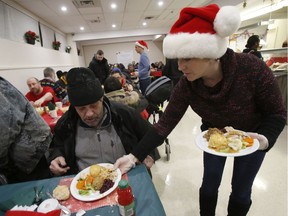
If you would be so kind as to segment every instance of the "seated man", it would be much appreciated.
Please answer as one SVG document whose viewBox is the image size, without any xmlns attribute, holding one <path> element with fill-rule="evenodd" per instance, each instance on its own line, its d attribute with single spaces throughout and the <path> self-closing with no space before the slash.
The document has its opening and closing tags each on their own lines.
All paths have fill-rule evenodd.
<svg viewBox="0 0 288 216">
<path fill-rule="evenodd" d="M 120 69 L 118 68 L 113 68 L 110 74 L 110 76 L 112 76 L 118 79 L 122 85 L 122 88 L 126 91 L 133 91 L 134 89 L 133 85 L 127 82 L 126 78 L 125 77 L 122 73 Z"/>
<path fill-rule="evenodd" d="M 104 92 L 99 81 L 91 70 L 87 68 L 73 68 L 68 72 L 67 79 L 68 83 L 67 90 L 71 105 L 69 109 L 58 121 L 55 128 L 55 132 L 53 140 L 51 144 L 53 148 L 49 158 L 51 171 L 54 175 L 75 174 L 84 169 L 94 164 L 101 163 L 114 163 L 116 160 L 124 155 L 129 154 L 145 134 L 151 127 L 150 123 L 142 118 L 134 109 L 124 105 L 110 101 L 104 96 Z M 145 163 L 148 168 L 152 166 L 154 161 L 149 155 Z"/>
<path fill-rule="evenodd" d="M 13 183 L 46 178 L 50 177 L 50 171 L 44 154 L 47 152 L 52 138 L 49 127 L 31 105 L 21 92 L 20 92 L 12 85 L 0 76 L 0 102 L 1 106 L 0 113 L 0 128 L 1 126 L 0 135 L 0 184 Z"/>
<path fill-rule="evenodd" d="M 27 84 L 29 88 L 30 91 L 25 95 L 26 97 L 34 107 L 47 106 L 47 105 L 51 100 L 54 104 L 56 101 L 57 100 L 55 95 L 53 89 L 47 86 L 42 87 L 38 79 L 34 77 L 32 77 L 27 79 Z"/>
<path fill-rule="evenodd" d="M 125 91 L 122 87 L 120 81 L 116 78 L 112 76 L 106 79 L 104 83 L 105 96 L 111 101 L 113 101 L 125 104 L 132 107 L 138 111 L 144 119 L 148 119 L 148 114 L 146 110 L 145 109 L 148 105 L 148 101 L 144 98 L 140 98 L 139 94 L 135 91 Z"/>
<path fill-rule="evenodd" d="M 47 86 L 52 88 L 53 89 L 55 94 L 57 98 L 57 101 L 61 101 L 65 104 L 66 103 L 68 99 L 67 98 L 67 94 L 66 89 L 61 87 L 56 81 L 56 77 L 54 69 L 48 67 L 46 68 L 45 68 L 43 72 L 44 76 L 44 79 L 40 80 L 40 84 L 43 86 Z"/>
<path fill-rule="evenodd" d="M 67 71 L 63 72 L 60 70 L 56 72 L 58 80 L 55 82 L 58 84 L 63 88 L 66 90 L 67 84 L 67 82 L 66 77 L 68 72 Z"/>
</svg>

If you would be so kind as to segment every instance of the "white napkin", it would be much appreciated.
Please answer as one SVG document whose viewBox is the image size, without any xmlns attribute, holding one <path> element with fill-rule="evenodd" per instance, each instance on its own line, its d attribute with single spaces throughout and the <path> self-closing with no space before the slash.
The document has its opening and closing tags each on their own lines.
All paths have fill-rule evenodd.
<svg viewBox="0 0 288 216">
<path fill-rule="evenodd" d="M 11 210 L 16 210 L 31 211 L 35 211 L 35 209 L 39 206 L 35 204 L 34 205 L 28 206 L 24 205 L 26 206 L 20 206 L 22 205 L 18 206 L 19 205 L 14 206 Z"/>
</svg>

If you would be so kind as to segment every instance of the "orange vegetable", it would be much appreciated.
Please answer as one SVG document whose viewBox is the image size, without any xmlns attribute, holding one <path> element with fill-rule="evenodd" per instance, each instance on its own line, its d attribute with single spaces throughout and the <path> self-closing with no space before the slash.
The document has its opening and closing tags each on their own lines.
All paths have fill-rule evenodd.
<svg viewBox="0 0 288 216">
<path fill-rule="evenodd" d="M 94 177 L 90 175 L 87 175 L 86 179 L 85 180 L 85 185 L 88 185 L 89 183 L 91 186 L 94 180 Z"/>
<path fill-rule="evenodd" d="M 252 137 L 247 137 L 243 138 L 243 141 L 247 143 L 249 143 L 245 145 L 248 147 L 249 147 L 253 145 L 254 141 Z"/>
<path fill-rule="evenodd" d="M 80 190 L 84 190 L 85 188 L 85 181 L 83 180 L 78 180 L 77 185 L 76 183 L 76 188 Z"/>
</svg>

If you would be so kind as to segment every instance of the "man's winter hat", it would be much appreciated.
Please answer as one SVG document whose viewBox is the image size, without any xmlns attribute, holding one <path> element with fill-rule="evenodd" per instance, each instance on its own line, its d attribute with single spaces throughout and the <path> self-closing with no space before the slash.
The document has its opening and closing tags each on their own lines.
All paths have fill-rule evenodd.
<svg viewBox="0 0 288 216">
<path fill-rule="evenodd" d="M 97 101 L 103 97 L 104 93 L 104 91 L 102 87 L 100 82 L 93 72 L 88 68 L 80 67 L 78 68 L 73 68 L 68 71 L 67 78 L 67 91 L 70 103 L 75 106 L 83 106 L 97 102 Z"/>
<path fill-rule="evenodd" d="M 228 37 L 238 29 L 241 21 L 239 12 L 237 8 L 233 6 L 225 6 L 220 8 L 215 4 L 211 4 L 207 6 L 198 8 L 194 8 L 188 7 L 181 10 L 179 18 L 172 27 L 169 34 L 164 38 L 163 45 L 163 52 L 165 57 L 170 58 L 203 58 L 216 59 L 225 54 L 228 46 Z"/>
<path fill-rule="evenodd" d="M 136 42 L 135 45 L 139 46 L 144 49 L 146 49 L 144 48 L 148 49 L 148 45 L 147 44 L 144 40 L 140 40 Z"/>
</svg>

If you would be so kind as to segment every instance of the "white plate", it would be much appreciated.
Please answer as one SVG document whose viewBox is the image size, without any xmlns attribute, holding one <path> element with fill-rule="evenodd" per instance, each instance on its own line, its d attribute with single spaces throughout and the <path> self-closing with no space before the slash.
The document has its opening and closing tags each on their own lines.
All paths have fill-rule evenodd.
<svg viewBox="0 0 288 216">
<path fill-rule="evenodd" d="M 99 191 L 94 192 L 90 191 L 90 195 L 80 195 L 77 188 L 76 187 L 77 181 L 79 180 L 81 173 L 86 173 L 88 174 L 90 170 L 90 167 L 87 167 L 87 168 L 78 173 L 73 179 L 70 186 L 70 190 L 73 197 L 79 200 L 84 201 L 92 201 L 100 199 L 108 195 L 115 190 L 115 189 L 118 185 L 118 184 L 121 179 L 121 173 L 119 169 L 116 170 L 117 174 L 115 181 L 114 179 L 114 184 L 112 188 L 101 194 L 100 193 Z M 112 169 L 114 164 L 104 163 L 97 164 L 99 165 L 108 168 Z"/>
<path fill-rule="evenodd" d="M 229 157 L 235 157 L 247 155 L 252 153 L 256 151 L 259 147 L 259 141 L 256 139 L 254 139 L 254 142 L 252 146 L 250 147 L 246 147 L 246 148 L 241 150 L 238 152 L 234 153 L 230 153 L 218 152 L 208 147 L 208 141 L 203 137 L 206 132 L 207 134 L 207 131 L 204 131 L 196 137 L 196 143 L 199 148 L 204 151 L 211 154 L 220 156 Z"/>
</svg>

